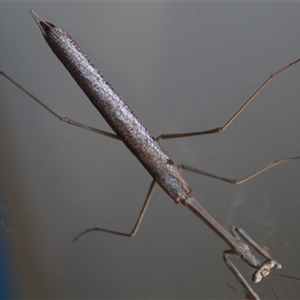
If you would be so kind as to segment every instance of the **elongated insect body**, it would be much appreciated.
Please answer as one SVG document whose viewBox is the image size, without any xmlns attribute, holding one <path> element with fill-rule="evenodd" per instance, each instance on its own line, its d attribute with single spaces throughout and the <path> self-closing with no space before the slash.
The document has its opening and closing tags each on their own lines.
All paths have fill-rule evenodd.
<svg viewBox="0 0 300 300">
<path fill-rule="evenodd" d="M 42 20 L 32 11 L 33 16 L 40 28 L 47 43 L 97 109 L 105 119 L 110 126 L 130 150 L 140 161 L 160 186 L 177 202 L 184 201 L 191 194 L 191 190 L 177 167 L 155 139 L 125 102 L 105 79 L 99 70 L 83 52 L 78 45 L 66 32 L 50 23 Z"/>
<path fill-rule="evenodd" d="M 229 259 L 230 256 L 234 255 L 240 258 L 250 266 L 256 269 L 253 276 L 253 281 L 258 282 L 270 273 L 272 267 L 281 268 L 281 264 L 272 258 L 269 253 L 262 248 L 241 229 L 231 225 L 231 233 L 216 221 L 200 204 L 192 195 L 189 186 L 181 174 L 180 168 L 196 173 L 234 184 L 239 184 L 250 179 L 276 165 L 293 160 L 299 160 L 300 156 L 286 158 L 275 161 L 261 168 L 244 178 L 239 180 L 219 176 L 208 172 L 184 165 L 176 166 L 171 159 L 157 141 L 164 138 L 175 138 L 217 133 L 225 130 L 266 85 L 277 75 L 300 61 L 300 58 L 281 69 L 269 77 L 257 90 L 236 112 L 223 126 L 209 130 L 197 132 L 162 135 L 156 139 L 150 133 L 125 102 L 105 79 L 101 73 L 93 64 L 76 43 L 66 32 L 43 20 L 34 12 L 34 11 L 30 11 L 37 23 L 46 41 L 50 47 L 113 130 L 116 135 L 79 123 L 56 112 L 29 92 L 1 70 L 0 73 L 59 119 L 73 125 L 113 138 L 120 139 L 139 160 L 154 179 L 151 185 L 143 207 L 133 228 L 130 233 L 106 229 L 98 227 L 87 229 L 75 237 L 73 241 L 77 240 L 86 233 L 93 231 L 100 231 L 130 237 L 135 235 L 140 225 L 154 190 L 155 183 L 159 184 L 176 203 L 182 203 L 196 215 L 232 248 L 223 252 L 223 258 L 229 268 L 254 299 L 260 299 Z M 259 260 L 252 253 L 247 243 L 251 244 L 267 261 L 261 264 Z M 248 243 L 241 242 L 242 237 Z"/>
<path fill-rule="evenodd" d="M 260 262 L 251 252 L 247 244 L 241 242 L 217 222 L 199 203 L 191 194 L 191 190 L 182 175 L 180 171 L 153 136 L 149 132 L 125 102 L 114 90 L 110 84 L 106 81 L 101 73 L 94 65 L 89 58 L 85 55 L 77 44 L 66 32 L 50 23 L 43 20 L 33 11 L 31 13 L 40 28 L 43 35 L 47 43 L 97 109 L 105 119 L 110 126 L 129 149 L 140 161 L 156 181 L 176 203 L 180 202 L 186 206 L 199 217 L 221 237 L 231 248 L 233 253 L 244 260 L 248 264 L 252 267 L 257 268 L 261 266 Z"/>
</svg>

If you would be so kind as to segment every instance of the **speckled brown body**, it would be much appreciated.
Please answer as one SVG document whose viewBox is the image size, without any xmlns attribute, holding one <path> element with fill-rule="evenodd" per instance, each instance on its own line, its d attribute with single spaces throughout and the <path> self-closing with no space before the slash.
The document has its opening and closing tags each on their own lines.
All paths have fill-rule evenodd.
<svg viewBox="0 0 300 300">
<path fill-rule="evenodd" d="M 184 202 L 186 198 L 190 196 L 191 190 L 177 167 L 155 139 L 125 102 L 105 79 L 99 70 L 93 64 L 76 43 L 66 32 L 50 23 L 40 20 L 38 23 L 46 41 L 55 54 L 64 65 L 81 88 L 114 131 L 129 149 L 135 155 L 156 181 L 176 202 Z"/>
<path fill-rule="evenodd" d="M 139 160 L 152 176 L 154 179 L 171 197 L 177 203 L 181 202 L 195 214 L 223 239 L 230 247 L 231 251 L 225 251 L 223 256 L 226 261 L 228 255 L 235 255 L 239 257 L 249 265 L 257 269 L 261 266 L 259 261 L 251 252 L 248 246 L 230 233 L 209 214 L 191 194 L 191 190 L 185 180 L 182 176 L 180 171 L 163 149 L 125 102 L 105 79 L 101 73 L 66 32 L 61 29 L 57 28 L 51 23 L 43 21 L 35 12 L 31 11 L 33 16 L 40 28 L 47 43 L 55 54 L 64 65 L 81 88 L 114 131 L 129 149 Z M 97 230 L 128 236 L 132 236 L 105 229 L 93 228 L 82 233 Z"/>
</svg>

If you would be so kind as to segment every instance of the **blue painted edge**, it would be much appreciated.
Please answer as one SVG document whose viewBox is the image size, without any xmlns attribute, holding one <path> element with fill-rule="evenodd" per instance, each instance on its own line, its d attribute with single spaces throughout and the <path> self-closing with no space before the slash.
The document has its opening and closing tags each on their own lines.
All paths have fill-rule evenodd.
<svg viewBox="0 0 300 300">
<path fill-rule="evenodd" d="M 8 239 L 5 233 L 5 202 L 1 192 L 0 190 L 0 229 L 1 227 L 0 234 L 0 299 L 12 299 L 12 279 L 11 262 L 11 258 L 9 254 L 9 248 Z"/>
</svg>

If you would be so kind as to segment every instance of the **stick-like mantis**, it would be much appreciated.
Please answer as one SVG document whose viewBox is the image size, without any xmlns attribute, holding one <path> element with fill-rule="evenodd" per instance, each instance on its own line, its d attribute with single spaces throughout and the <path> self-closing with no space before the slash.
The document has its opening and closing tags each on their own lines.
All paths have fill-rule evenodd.
<svg viewBox="0 0 300 300">
<path fill-rule="evenodd" d="M 117 94 L 110 84 L 106 81 L 101 73 L 66 32 L 43 20 L 32 10 L 32 15 L 37 23 L 46 41 L 50 47 L 110 126 L 116 134 L 109 133 L 80 123 L 59 114 L 22 87 L 3 71 L 0 72 L 4 76 L 59 119 L 70 124 L 113 138 L 121 140 L 143 165 L 153 178 L 146 200 L 134 227 L 130 233 L 115 231 L 98 227 L 87 229 L 74 238 L 74 242 L 87 233 L 93 231 L 100 231 L 130 237 L 134 236 L 138 230 L 154 191 L 156 184 L 160 185 L 163 189 L 176 203 L 180 203 L 188 208 L 204 222 L 220 237 L 227 243 L 231 250 L 223 251 L 223 258 L 227 265 L 252 296 L 257 299 L 258 296 L 228 258 L 232 255 L 239 257 L 250 266 L 256 269 L 253 275 L 253 281 L 258 282 L 269 274 L 273 267 L 281 268 L 281 264 L 272 258 L 269 253 L 257 244 L 242 230 L 232 225 L 230 233 L 209 214 L 192 195 L 192 191 L 181 173 L 182 169 L 214 178 L 234 184 L 240 184 L 281 163 L 293 160 L 298 160 L 300 156 L 291 157 L 275 161 L 240 180 L 223 177 L 185 165 L 176 165 L 161 146 L 159 142 L 163 139 L 169 139 L 218 133 L 224 131 L 257 95 L 274 77 L 300 61 L 300 58 L 270 76 L 232 117 L 222 126 L 206 131 L 175 134 L 165 134 L 155 138 L 150 133 L 121 97 Z M 241 241 L 240 235 L 268 260 L 262 263 L 253 255 L 247 244 Z"/>
</svg>

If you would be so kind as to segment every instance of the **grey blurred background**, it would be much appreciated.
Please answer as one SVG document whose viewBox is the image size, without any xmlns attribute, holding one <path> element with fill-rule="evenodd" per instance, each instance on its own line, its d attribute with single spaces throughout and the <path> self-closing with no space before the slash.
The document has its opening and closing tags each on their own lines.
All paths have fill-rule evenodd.
<svg viewBox="0 0 300 300">
<path fill-rule="evenodd" d="M 73 237 L 86 228 L 97 226 L 118 230 L 130 231 L 138 216 L 152 179 L 122 143 L 61 123 L 1 76 L 0 129 L 1 229 L 6 238 L 14 287 L 13 297 L 23 298 L 240 298 L 226 283 L 243 290 L 222 262 L 222 252 L 229 247 L 182 205 L 176 205 L 161 189 L 157 189 L 137 236 L 131 239 L 98 233 L 89 234 L 75 244 L 71 243 Z M 298 3 L 79 3 L 0 3 L 0 67 L 55 110 L 83 123 L 106 130 L 111 130 L 47 46 L 28 9 L 33 9 L 44 19 L 67 31 L 90 57 L 154 135 L 210 129 L 224 124 L 268 76 L 300 56 L 300 8 Z M 276 159 L 299 155 L 300 69 L 299 65 L 290 69 L 273 81 L 232 125 L 221 135 L 164 141 L 163 146 L 177 164 L 183 163 L 228 177 L 241 178 Z M 293 162 L 275 168 L 240 186 L 235 186 L 187 173 L 186 177 L 196 198 L 225 226 L 235 224 L 245 229 L 258 243 L 275 248 L 273 254 L 283 265 L 283 273 L 299 276 L 300 218 L 300 162 Z M 300 287 L 298 282 L 272 276 L 271 280 L 280 298 L 299 298 Z M 273 298 L 267 283 L 263 282 L 254 287 L 263 298 Z M 238 263 L 249 281 L 253 271 L 242 263 Z"/>
</svg>

